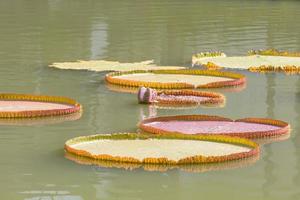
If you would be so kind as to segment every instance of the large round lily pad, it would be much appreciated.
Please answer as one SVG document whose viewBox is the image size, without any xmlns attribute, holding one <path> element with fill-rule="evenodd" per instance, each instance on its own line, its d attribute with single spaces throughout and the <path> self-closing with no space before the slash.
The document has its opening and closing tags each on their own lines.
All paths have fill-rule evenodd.
<svg viewBox="0 0 300 200">
<path fill-rule="evenodd" d="M 213 69 L 213 70 L 222 68 L 241 69 L 245 69 L 254 72 L 284 72 L 290 74 L 300 74 L 300 53 L 294 52 L 288 52 L 275 50 L 271 49 L 271 50 L 250 51 L 247 56 L 231 56 L 227 57 L 224 53 L 211 53 L 201 54 L 203 53 L 193 55 L 192 60 L 193 64 L 206 66 L 209 69 Z"/>
<path fill-rule="evenodd" d="M 158 66 L 153 63 L 153 60 L 149 60 L 140 62 L 126 63 L 122 63 L 117 61 L 97 60 L 92 60 L 88 61 L 78 60 L 80 61 L 72 62 L 59 62 L 49 65 L 49 67 L 52 67 L 60 69 L 77 70 L 84 70 L 101 72 L 104 71 L 119 71 L 140 70 L 144 70 L 163 69 L 184 69 L 187 67 L 173 66 Z"/>
<path fill-rule="evenodd" d="M 279 120 L 259 118 L 248 118 L 236 120 L 215 116 L 201 115 L 182 115 L 180 116 L 170 116 L 150 118 L 142 121 L 139 125 L 139 128 L 143 131 L 151 133 L 160 134 L 170 134 L 177 133 L 189 135 L 221 135 L 236 136 L 248 138 L 258 138 L 276 136 L 283 135 L 289 133 L 289 124 L 285 122 Z"/>
<path fill-rule="evenodd" d="M 36 117 L 53 116 L 70 114 L 80 112 L 82 106 L 74 100 L 66 97 L 48 96 L 35 95 L 19 94 L 0 94 L 0 118 L 21 118 Z"/>
<path fill-rule="evenodd" d="M 244 84 L 246 80 L 245 76 L 241 74 L 229 72 L 214 71 L 206 70 L 151 70 L 147 71 L 143 70 L 138 71 L 118 72 L 113 72 L 106 75 L 106 81 L 109 83 L 119 85 L 135 87 L 147 87 L 163 89 L 177 89 L 200 88 L 215 88 L 231 86 L 236 86 Z"/>
<path fill-rule="evenodd" d="M 170 165 L 191 164 L 223 162 L 245 158 L 259 154 L 259 149 L 257 144 L 249 140 L 241 138 L 236 138 L 224 136 L 189 136 L 178 134 L 165 136 L 133 134 L 114 134 L 110 135 L 96 135 L 79 137 L 69 140 L 65 144 L 66 151 L 75 155 L 97 160 L 129 163 L 148 164 L 166 164 Z"/>
</svg>

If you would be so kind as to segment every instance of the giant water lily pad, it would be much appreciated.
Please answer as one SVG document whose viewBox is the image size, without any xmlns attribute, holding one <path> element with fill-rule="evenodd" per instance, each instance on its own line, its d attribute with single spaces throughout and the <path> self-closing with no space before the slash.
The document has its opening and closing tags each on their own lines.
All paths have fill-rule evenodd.
<svg viewBox="0 0 300 200">
<path fill-rule="evenodd" d="M 119 71 L 140 70 L 144 70 L 163 69 L 185 69 L 185 67 L 175 66 L 158 66 L 153 63 L 153 60 L 144 61 L 140 62 L 126 63 L 121 63 L 117 61 L 95 60 L 88 61 L 84 61 L 80 60 L 81 61 L 71 62 L 60 62 L 54 63 L 48 66 L 51 67 L 61 69 L 78 70 L 99 71 L 97 72 L 106 71 Z"/>
<path fill-rule="evenodd" d="M 208 53 L 204 55 L 198 54 L 193 55 L 192 60 L 193 64 L 206 66 L 209 69 L 232 68 L 230 69 L 245 69 L 254 72 L 267 72 L 271 71 L 278 72 L 283 72 L 291 74 L 296 74 L 300 73 L 300 53 L 283 52 L 275 50 L 262 50 L 260 51 L 250 51 L 247 56 L 230 56 L 228 57 L 224 54 L 212 54 L 215 56 L 211 56 Z"/>
<path fill-rule="evenodd" d="M 80 112 L 81 108 L 80 104 L 74 100 L 66 97 L 48 96 L 37 95 L 19 94 L 0 94 L 0 118 L 26 118 L 37 117 L 52 116 L 65 115 Z"/>
<path fill-rule="evenodd" d="M 259 118 L 248 118 L 236 120 L 215 116 L 203 115 L 183 115 L 179 116 L 170 116 L 150 118 L 142 121 L 139 125 L 140 129 L 146 132 L 158 134 L 170 134 L 177 133 L 191 135 L 221 135 L 236 136 L 248 138 L 257 138 L 277 136 L 287 134 L 289 133 L 289 124 L 285 122 L 279 120 Z"/>
<path fill-rule="evenodd" d="M 244 84 L 246 80 L 245 76 L 241 74 L 236 73 L 215 71 L 205 70 L 151 70 L 147 71 L 143 70 L 137 70 L 139 71 L 117 72 L 113 72 L 106 75 L 106 81 L 111 84 L 135 87 L 146 87 L 166 89 L 177 89 L 200 88 L 215 88 L 231 86 L 236 86 Z"/>
<path fill-rule="evenodd" d="M 152 164 L 176 165 L 185 164 L 189 164 L 210 163 L 231 161 L 258 155 L 259 149 L 257 144 L 249 140 L 241 138 L 236 138 L 224 136 L 199 136 L 171 135 L 165 136 L 133 134 L 96 135 L 79 137 L 69 140 L 65 144 L 65 148 L 67 152 L 75 155 L 97 160 L 118 162 L 123 163 Z"/>
</svg>

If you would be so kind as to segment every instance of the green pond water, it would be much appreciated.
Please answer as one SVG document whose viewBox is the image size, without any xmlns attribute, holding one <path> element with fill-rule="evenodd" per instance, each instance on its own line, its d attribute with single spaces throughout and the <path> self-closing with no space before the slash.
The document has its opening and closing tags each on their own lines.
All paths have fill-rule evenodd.
<svg viewBox="0 0 300 200">
<path fill-rule="evenodd" d="M 230 55 L 241 55 L 252 49 L 276 48 L 293 51 L 300 51 L 300 0 L 251 0 L 189 0 L 88 0 L 84 1 L 74 0 L 0 0 L 0 92 L 30 93 L 69 96 L 79 101 L 84 106 L 84 112 L 80 120 L 57 123 L 21 126 L 15 121 L 13 126 L 1 121 L 0 134 L 0 200 L 53 200 L 136 199 L 236 199 L 251 200 L 300 199 L 300 76 L 286 76 L 282 74 L 254 74 L 240 71 L 248 77 L 247 87 L 240 92 L 216 90 L 225 94 L 228 99 L 224 108 L 200 108 L 180 110 L 157 110 L 157 115 L 184 114 L 210 114 L 221 115 L 236 119 L 251 116 L 277 118 L 291 123 L 292 131 L 289 139 L 264 145 L 260 159 L 251 165 L 235 169 L 219 170 L 213 169 L 204 173 L 191 173 L 179 170 L 172 170 L 164 172 L 151 172 L 140 169 L 132 171 L 105 168 L 78 164 L 65 158 L 63 147 L 65 141 L 70 138 L 89 134 L 135 131 L 142 114 L 148 115 L 148 106 L 137 104 L 135 95 L 110 91 L 105 85 L 103 78 L 106 73 L 100 73 L 51 69 L 47 67 L 52 62 L 98 59 L 104 59 L 128 62 L 154 59 L 157 64 L 190 66 L 192 53 L 213 50 L 221 50 Z"/>
</svg>

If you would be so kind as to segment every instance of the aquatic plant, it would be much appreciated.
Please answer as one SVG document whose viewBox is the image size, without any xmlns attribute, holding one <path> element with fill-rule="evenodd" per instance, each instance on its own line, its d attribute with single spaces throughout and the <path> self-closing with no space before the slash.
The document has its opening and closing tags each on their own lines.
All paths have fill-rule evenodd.
<svg viewBox="0 0 300 200">
<path fill-rule="evenodd" d="M 300 74 L 300 66 L 282 66 L 260 65 L 262 66 L 254 67 L 250 67 L 248 70 L 252 72 L 258 72 L 262 73 L 271 72 L 282 72 L 288 74 Z"/>
<path fill-rule="evenodd" d="M 242 122 L 254 124 L 258 124 L 269 125 L 274 126 L 274 129 L 260 130 L 252 130 L 244 132 L 239 131 L 227 132 L 218 132 L 210 131 L 206 132 L 202 130 L 204 132 L 196 132 L 191 135 L 224 135 L 241 137 L 246 138 L 260 138 L 278 136 L 283 135 L 289 133 L 290 127 L 288 123 L 279 120 L 262 118 L 246 118 L 242 119 L 234 120 L 227 118 L 217 116 L 203 115 L 179 115 L 177 116 L 169 116 L 150 118 L 144 120 L 139 123 L 139 128 L 143 131 L 148 133 L 159 134 L 159 135 L 164 134 L 172 134 L 174 130 L 170 131 L 171 130 L 166 130 L 162 128 L 149 125 L 154 122 L 162 122 L 160 123 L 169 122 L 173 122 L 175 127 L 176 121 L 180 124 L 180 121 L 211 121 L 220 122 Z M 185 134 L 185 132 L 178 131 L 177 129 L 177 133 Z M 195 129 L 196 131 L 196 126 Z"/>
<path fill-rule="evenodd" d="M 140 87 L 138 91 L 138 99 L 139 103 L 155 103 L 153 102 L 157 101 L 157 91 L 153 89 L 144 87 Z"/>
<path fill-rule="evenodd" d="M 84 136 L 71 139 L 65 142 L 65 150 L 70 153 L 78 156 L 85 157 L 98 160 L 109 161 L 120 163 L 152 164 L 175 165 L 197 164 L 204 163 L 229 162 L 229 161 L 247 158 L 253 156 L 259 155 L 259 145 L 253 141 L 243 138 L 225 136 L 205 135 L 187 135 L 172 133 L 174 134 L 162 135 L 150 135 L 131 133 L 119 133 L 117 134 L 101 134 L 88 136 Z M 246 147 L 251 149 L 249 151 L 234 153 L 226 155 L 214 156 L 208 156 L 198 155 L 190 156 L 183 158 L 179 159 L 178 161 L 172 160 L 166 157 L 147 157 L 141 160 L 137 159 L 133 157 L 120 156 L 116 156 L 105 154 L 94 154 L 86 150 L 75 149 L 74 145 L 82 143 L 95 141 L 100 140 L 134 140 L 132 141 L 141 140 L 147 140 L 149 139 L 172 140 L 174 139 L 179 140 L 189 140 L 206 141 L 220 143 L 225 143 L 242 146 Z"/>
<path fill-rule="evenodd" d="M 248 52 L 248 56 L 234 56 L 230 57 L 222 56 L 224 58 L 214 57 L 205 57 L 201 58 L 193 57 L 193 64 L 201 65 L 205 67 L 209 70 L 219 70 L 225 68 L 241 69 L 245 69 L 254 72 L 262 72 L 260 73 L 269 72 L 282 72 L 288 74 L 300 74 L 300 52 L 295 52 L 281 51 L 274 49 L 268 49 L 266 50 L 252 50 Z"/>
<path fill-rule="evenodd" d="M 149 60 L 138 62 L 126 63 L 122 63 L 117 61 L 97 60 L 91 60 L 87 61 L 79 60 L 80 61 L 72 62 L 59 62 L 49 65 L 49 67 L 52 67 L 60 69 L 78 70 L 99 71 L 97 72 L 106 71 L 123 71 L 136 70 L 143 69 L 141 70 L 160 69 L 184 69 L 187 67 L 173 66 L 159 66 L 155 65 L 153 60 Z"/>
<path fill-rule="evenodd" d="M 296 57 L 300 57 L 300 52 L 296 52 L 282 51 L 274 49 L 267 49 L 265 50 L 252 50 L 248 51 L 248 55 L 257 55 L 274 56 L 279 56 Z"/>
<path fill-rule="evenodd" d="M 194 90 L 159 90 L 157 91 L 154 89 L 149 88 L 141 87 L 138 93 L 138 97 L 139 103 L 148 103 L 157 105 L 162 106 L 168 106 L 172 105 L 181 106 L 185 106 L 201 104 L 219 104 L 224 103 L 225 99 L 225 97 L 221 94 L 213 92 L 206 92 Z"/>
<path fill-rule="evenodd" d="M 66 97 L 56 96 L 35 95 L 27 94 L 14 94 L 7 93 L 3 94 L 0 94 L 0 100 L 9 101 L 21 101 L 42 102 L 47 102 L 61 104 L 65 104 L 70 105 L 70 107 L 63 109 L 59 109 L 55 108 L 46 110 L 30 110 L 30 107 L 28 110 L 24 111 L 0 111 L 0 118 L 24 118 L 51 116 L 64 115 L 79 112 L 81 111 L 81 106 L 79 103 L 72 99 Z"/>
<path fill-rule="evenodd" d="M 190 69 L 185 70 L 138 70 L 123 72 L 113 72 L 106 74 L 105 79 L 108 83 L 113 84 L 132 87 L 147 87 L 161 89 L 182 89 L 203 88 L 215 88 L 235 86 L 241 85 L 246 82 L 246 77 L 241 74 L 231 72 L 219 71 L 206 70 Z M 125 75 L 141 74 L 142 73 L 165 74 L 172 74 L 170 75 L 176 74 L 189 75 L 210 76 L 221 77 L 233 79 L 234 80 L 221 81 L 211 82 L 206 84 L 194 85 L 189 83 L 179 82 L 168 83 L 156 82 L 151 82 L 135 80 L 125 79 L 120 78 L 120 76 Z"/>
</svg>

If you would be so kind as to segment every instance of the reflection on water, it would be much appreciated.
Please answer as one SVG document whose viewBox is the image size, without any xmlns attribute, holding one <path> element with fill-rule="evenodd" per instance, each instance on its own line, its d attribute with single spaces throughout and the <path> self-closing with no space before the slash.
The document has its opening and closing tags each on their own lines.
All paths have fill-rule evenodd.
<svg viewBox="0 0 300 200">
<path fill-rule="evenodd" d="M 66 121 L 74 121 L 80 119 L 82 112 L 79 112 L 71 114 L 58 116 L 43 117 L 25 118 L 0 118 L 0 125 L 4 125 L 21 126 L 43 125 L 60 123 Z"/>
<path fill-rule="evenodd" d="M 225 104 L 215 105 L 211 104 L 207 104 L 191 105 L 186 105 L 188 106 L 182 105 L 184 106 L 180 105 L 176 106 L 177 105 L 154 105 L 140 104 L 140 114 L 139 121 L 141 121 L 145 119 L 154 117 L 158 117 L 158 114 L 159 110 L 175 110 L 173 111 L 180 110 L 186 110 L 205 109 L 221 108 L 224 107 Z"/>
<path fill-rule="evenodd" d="M 32 191 L 26 194 L 32 194 L 36 195 L 43 194 L 40 196 L 38 196 L 30 198 L 26 198 L 23 200 L 81 200 L 83 199 L 79 196 L 67 195 L 63 195 L 63 193 L 69 193 L 65 191 Z M 50 196 L 47 196 L 48 195 Z"/>
<path fill-rule="evenodd" d="M 141 105 L 140 112 L 140 116 L 139 121 L 140 121 L 144 120 L 148 118 L 157 117 L 157 108 L 155 106 L 151 105 L 143 105 L 142 107 Z M 145 111 L 146 110 L 148 111 Z"/>
<path fill-rule="evenodd" d="M 272 148 L 267 148 L 265 151 L 265 168 L 264 166 L 265 172 L 265 182 L 262 186 L 262 189 L 264 194 L 264 198 L 266 198 L 270 197 L 270 193 L 271 191 L 269 189 L 274 181 L 275 181 L 274 168 L 274 164 L 272 160 L 271 161 L 272 154 L 273 156 Z M 274 74 L 271 76 L 267 75 L 266 92 L 267 98 L 266 96 L 267 112 L 268 117 L 273 118 L 274 118 L 274 111 L 275 107 L 274 103 L 275 91 L 276 84 L 275 83 L 275 76 Z"/>
<path fill-rule="evenodd" d="M 147 164 L 125 163 L 114 162 L 110 161 L 97 160 L 91 159 L 84 157 L 77 156 L 66 152 L 65 155 L 66 158 L 78 164 L 87 165 L 93 165 L 102 168 L 115 168 L 125 170 L 133 171 L 141 169 L 147 171 L 161 172 L 165 172 L 169 170 L 180 170 L 185 172 L 196 173 L 202 173 L 212 171 L 226 170 L 231 169 L 235 169 L 249 166 L 259 160 L 259 155 L 244 159 L 222 163 L 197 164 L 185 165 L 167 165 Z"/>
<path fill-rule="evenodd" d="M 157 115 L 200 114 L 220 115 L 236 119 L 249 116 L 262 117 L 272 117 L 290 122 L 292 128 L 291 137 L 281 142 L 271 143 L 263 146 L 261 159 L 251 166 L 232 170 L 212 171 L 205 173 L 188 173 L 178 170 L 172 170 L 165 172 L 146 172 L 139 170 L 132 172 L 77 165 L 64 158 L 63 145 L 66 140 L 73 137 L 90 134 L 135 131 L 143 105 L 137 104 L 135 95 L 113 92 L 107 89 L 103 81 L 104 73 L 59 70 L 46 68 L 49 64 L 55 62 L 97 59 L 117 60 L 123 62 L 128 62 L 154 59 L 157 64 L 190 66 L 192 53 L 220 50 L 232 55 L 242 55 L 250 49 L 276 48 L 293 51 L 300 51 L 300 11 L 300 2 L 295 0 L 282 1 L 266 0 L 216 0 L 212 1 L 204 0 L 146 0 L 137 1 L 123 0 L 97 0 L 86 1 L 58 0 L 39 1 L 11 0 L 13 1 L 0 1 L 0 84 L 2 92 L 29 93 L 42 93 L 51 95 L 66 96 L 76 99 L 83 104 L 84 110 L 83 115 L 78 121 L 67 121 L 55 124 L 44 124 L 29 126 L 0 126 L 0 165 L 1 181 L 0 185 L 1 199 L 120 199 L 189 199 L 204 195 L 209 199 L 299 199 L 300 176 L 299 103 L 300 82 L 299 76 L 289 76 L 270 74 L 266 75 L 243 72 L 248 78 L 247 87 L 240 91 L 232 92 L 221 89 L 213 90 L 224 93 L 227 99 L 225 107 L 208 109 L 198 108 L 179 110 L 157 109 Z"/>
<path fill-rule="evenodd" d="M 295 172 L 296 170 L 295 175 L 293 178 L 293 184 L 296 185 L 300 185 L 300 156 L 299 158 L 300 150 L 300 135 L 299 137 L 300 131 L 300 108 L 299 104 L 300 100 L 300 78 L 299 76 L 295 82 L 296 89 L 295 96 L 295 98 L 294 109 L 296 113 L 295 121 L 299 123 L 297 123 L 295 129 L 295 136 L 293 140 L 293 143 L 295 151 L 294 153 L 296 157 Z M 300 197 L 300 191 L 296 191 L 292 196 L 293 199 L 299 199 Z"/>
<path fill-rule="evenodd" d="M 265 145 L 270 144 L 276 142 L 281 142 L 285 140 L 288 140 L 290 137 L 291 136 L 290 133 L 288 133 L 283 135 L 271 137 L 267 137 L 259 139 L 254 139 L 255 142 L 261 145 Z"/>
</svg>

